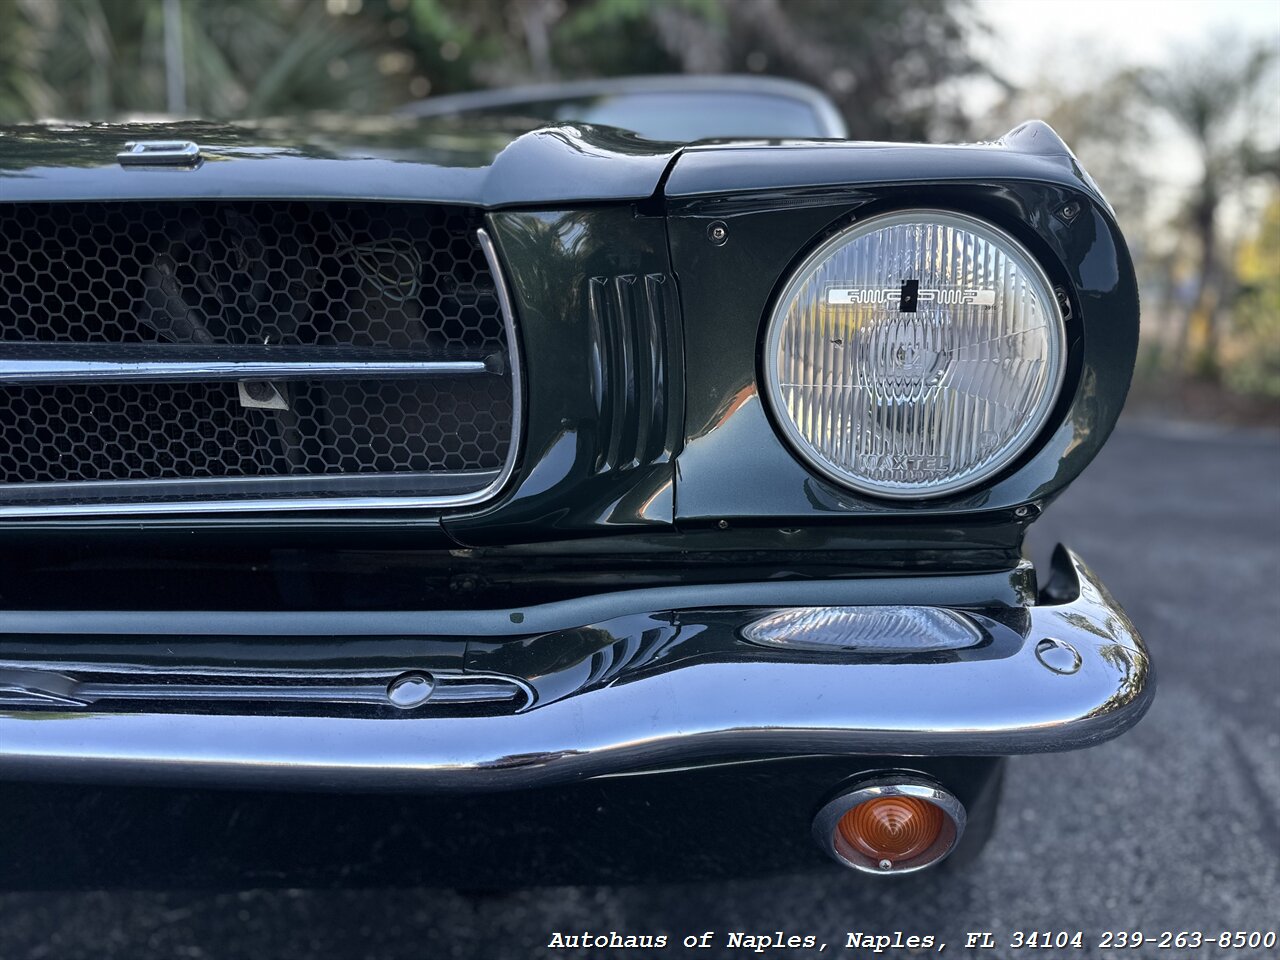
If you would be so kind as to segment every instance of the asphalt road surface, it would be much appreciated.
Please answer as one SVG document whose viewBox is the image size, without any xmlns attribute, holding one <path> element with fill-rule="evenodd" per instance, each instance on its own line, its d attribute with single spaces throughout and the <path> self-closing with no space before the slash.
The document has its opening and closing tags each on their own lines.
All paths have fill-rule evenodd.
<svg viewBox="0 0 1280 960">
<path fill-rule="evenodd" d="M 552 931 L 666 933 L 674 945 L 666 951 L 634 951 L 627 955 L 682 956 L 681 938 L 715 929 L 718 946 L 695 955 L 749 957 L 761 954 L 723 948 L 726 931 L 809 933 L 830 945 L 826 956 L 870 956 L 843 949 L 847 931 L 931 934 L 949 945 L 945 955 L 1000 957 L 1275 957 L 1280 950 L 1098 950 L 1103 931 L 1280 931 L 1280 433 L 1127 421 L 1090 469 L 1032 529 L 1033 556 L 1042 563 L 1058 539 L 1078 549 L 1139 624 L 1157 661 L 1160 687 L 1154 708 L 1135 730 L 1106 746 L 1078 753 L 1015 759 L 1010 766 L 1003 817 L 983 858 L 960 874 L 935 872 L 877 883 L 841 873 L 710 884 L 651 887 L 539 889 L 480 899 L 439 891 L 254 891 L 227 894 L 130 892 L 0 894 L 0 958 L 302 958 L 336 956 L 422 960 L 441 957 L 605 956 L 607 951 L 546 950 Z M 965 951 L 963 933 L 988 930 L 1003 945 L 1017 931 L 1084 931 L 1082 950 Z M 782 949 L 764 955 L 798 957 L 811 951 Z M 881 956 L 919 956 L 902 949 Z"/>
</svg>

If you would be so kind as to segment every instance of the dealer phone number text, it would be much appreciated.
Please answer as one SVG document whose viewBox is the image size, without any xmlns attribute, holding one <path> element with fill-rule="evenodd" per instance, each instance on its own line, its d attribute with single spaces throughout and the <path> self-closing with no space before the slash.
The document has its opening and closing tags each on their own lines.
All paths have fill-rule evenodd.
<svg viewBox="0 0 1280 960">
<path fill-rule="evenodd" d="M 1097 949 L 1121 950 L 1153 947 L 1160 949 L 1195 949 L 1205 946 L 1242 950 L 1275 949 L 1277 942 L 1277 931 L 1163 931 L 1151 934 L 1140 930 L 1103 931 L 1097 941 Z M 1007 944 L 1012 949 L 1053 949 L 1082 948 L 1086 945 L 1083 932 L 1057 931 L 1014 931 Z M 993 946 L 989 934 L 970 934 L 966 946 L 971 948 Z"/>
</svg>

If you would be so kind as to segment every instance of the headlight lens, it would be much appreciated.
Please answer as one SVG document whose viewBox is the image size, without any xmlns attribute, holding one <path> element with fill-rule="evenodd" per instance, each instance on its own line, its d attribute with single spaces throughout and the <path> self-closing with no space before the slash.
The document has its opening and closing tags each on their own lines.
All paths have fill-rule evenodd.
<svg viewBox="0 0 1280 960">
<path fill-rule="evenodd" d="M 766 336 L 765 384 L 783 429 L 800 455 L 817 471 L 846 486 L 878 496 L 915 498 L 945 495 L 983 482 L 1019 455 L 1039 432 L 1057 399 L 1065 363 L 1065 332 L 1061 312 L 1043 270 L 1016 240 L 987 222 L 948 211 L 918 210 L 869 218 L 826 241 L 799 266 L 775 307 Z"/>
</svg>

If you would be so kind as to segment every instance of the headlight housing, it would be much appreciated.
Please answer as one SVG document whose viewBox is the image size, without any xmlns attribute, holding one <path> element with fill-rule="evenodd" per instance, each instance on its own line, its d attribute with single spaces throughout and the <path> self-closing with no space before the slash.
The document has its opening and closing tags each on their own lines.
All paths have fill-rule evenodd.
<svg viewBox="0 0 1280 960">
<path fill-rule="evenodd" d="M 796 270 L 775 305 L 766 334 L 764 361 L 765 386 L 781 428 L 801 458 L 822 475 L 853 489 L 881 497 L 919 498 L 944 496 L 984 482 L 1021 454 L 1044 426 L 1062 386 L 1066 355 L 1064 319 L 1047 275 L 1028 251 L 1015 239 L 987 221 L 954 212 L 920 209 L 880 215 L 855 224 L 822 243 Z"/>
</svg>

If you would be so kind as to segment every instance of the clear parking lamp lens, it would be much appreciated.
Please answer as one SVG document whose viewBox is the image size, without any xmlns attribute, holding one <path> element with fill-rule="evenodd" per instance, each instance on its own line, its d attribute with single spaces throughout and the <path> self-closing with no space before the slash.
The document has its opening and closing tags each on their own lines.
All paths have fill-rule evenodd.
<svg viewBox="0 0 1280 960">
<path fill-rule="evenodd" d="M 741 633 L 746 641 L 763 646 L 808 651 L 845 651 L 875 654 L 923 653 L 971 648 L 983 642 L 983 634 L 963 615 L 947 609 L 913 606 L 829 606 L 790 608 L 776 611 L 746 626 Z"/>
<path fill-rule="evenodd" d="M 973 486 L 996 474 L 1025 450 L 1044 425 L 1056 401 L 1065 365 L 1065 331 L 1061 311 L 1044 271 L 1018 241 L 986 221 L 952 212 L 918 210 L 872 217 L 823 242 L 797 269 L 774 309 L 766 337 L 765 385 L 784 433 L 802 459 L 829 479 L 871 495 L 906 498 L 940 496 Z"/>
</svg>

